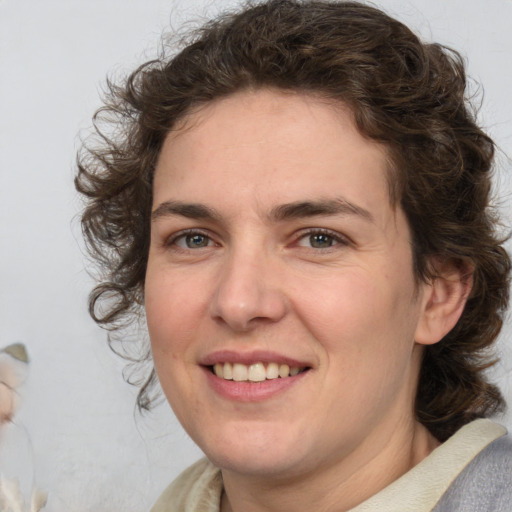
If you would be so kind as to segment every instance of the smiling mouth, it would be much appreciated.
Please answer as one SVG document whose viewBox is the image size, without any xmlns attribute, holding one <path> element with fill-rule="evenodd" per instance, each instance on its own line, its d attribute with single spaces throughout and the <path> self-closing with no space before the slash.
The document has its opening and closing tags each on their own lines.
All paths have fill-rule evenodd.
<svg viewBox="0 0 512 512">
<path fill-rule="evenodd" d="M 217 363 L 209 368 L 219 378 L 226 380 L 230 380 L 238 382 L 261 382 L 268 380 L 280 379 L 293 377 L 308 370 L 308 367 L 301 367 L 295 366 L 291 367 L 286 364 L 270 363 L 266 364 L 259 362 L 248 365 L 237 363 L 223 362 L 225 363 Z"/>
</svg>

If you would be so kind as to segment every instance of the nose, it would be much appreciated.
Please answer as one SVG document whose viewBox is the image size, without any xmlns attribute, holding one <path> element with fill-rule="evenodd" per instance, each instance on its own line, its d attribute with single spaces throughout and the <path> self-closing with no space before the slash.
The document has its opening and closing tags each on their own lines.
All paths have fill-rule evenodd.
<svg viewBox="0 0 512 512">
<path fill-rule="evenodd" d="M 279 322 L 287 313 L 287 302 L 284 294 L 279 285 L 278 271 L 272 263 L 261 254 L 250 254 L 245 250 L 243 254 L 233 254 L 225 263 L 221 271 L 210 309 L 213 318 L 227 325 L 233 330 L 242 332 L 249 331 L 258 325 Z"/>
</svg>

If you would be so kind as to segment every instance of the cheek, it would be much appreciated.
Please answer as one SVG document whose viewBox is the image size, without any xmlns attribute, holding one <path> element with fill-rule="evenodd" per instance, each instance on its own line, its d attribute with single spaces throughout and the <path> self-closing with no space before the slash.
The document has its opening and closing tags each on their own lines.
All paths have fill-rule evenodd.
<svg viewBox="0 0 512 512">
<path fill-rule="evenodd" d="M 326 357 L 331 359 L 339 356 L 348 373 L 363 371 L 370 366 L 380 367 L 385 360 L 394 365 L 397 351 L 409 352 L 412 344 L 417 315 L 417 307 L 412 299 L 414 287 L 411 280 L 405 279 L 402 283 L 397 282 L 398 276 L 388 277 L 385 272 L 368 274 L 361 271 L 354 271 L 338 276 L 332 275 L 328 281 L 317 280 L 309 283 L 309 292 L 302 290 L 296 294 L 296 310 L 314 337 L 325 350 Z"/>
<path fill-rule="evenodd" d="M 146 276 L 145 291 L 145 307 L 150 333 L 158 334 L 159 339 L 162 334 L 174 338 L 173 333 L 177 330 L 181 331 L 193 328 L 190 322 L 194 316 L 198 315 L 198 311 L 205 302 L 205 289 L 204 282 L 200 278 L 178 272 L 166 267 L 165 263 L 160 265 L 149 263 Z"/>
<path fill-rule="evenodd" d="M 173 365 L 177 355 L 185 350 L 194 331 L 194 319 L 197 315 L 192 300 L 195 294 L 194 287 L 190 282 L 188 286 L 183 286 L 179 279 L 175 279 L 162 272 L 154 272 L 149 268 L 146 280 L 145 293 L 145 301 L 146 319 L 156 368 Z"/>
<path fill-rule="evenodd" d="M 192 392 L 191 378 L 189 374 L 190 366 L 188 362 L 194 360 L 189 350 L 192 345 L 192 340 L 197 328 L 196 317 L 190 299 L 183 294 L 191 287 L 182 290 L 177 279 L 170 280 L 160 273 L 155 280 L 149 271 L 146 281 L 145 297 L 146 320 L 151 343 L 154 364 L 162 388 L 169 402 L 182 423 L 186 423 L 184 411 L 196 409 L 195 396 Z"/>
<path fill-rule="evenodd" d="M 162 388 L 168 401 L 183 425 L 187 428 L 188 418 L 200 409 L 198 402 L 200 394 L 197 389 L 197 375 L 196 352 L 198 339 L 208 339 L 205 330 L 205 321 L 208 317 L 209 303 L 204 275 L 180 273 L 164 268 L 148 265 L 145 292 L 146 317 L 155 368 Z"/>
<path fill-rule="evenodd" d="M 296 309 L 301 312 L 303 319 L 316 331 L 330 333 L 330 337 L 336 337 L 337 332 L 342 339 L 344 334 L 358 329 L 363 330 L 367 328 L 369 323 L 374 323 L 379 318 L 385 317 L 390 310 L 387 303 L 389 299 L 377 284 L 363 272 L 356 270 L 351 272 L 341 271 L 338 275 L 334 272 L 322 279 L 311 280 L 301 290 L 296 292 L 295 297 Z"/>
</svg>

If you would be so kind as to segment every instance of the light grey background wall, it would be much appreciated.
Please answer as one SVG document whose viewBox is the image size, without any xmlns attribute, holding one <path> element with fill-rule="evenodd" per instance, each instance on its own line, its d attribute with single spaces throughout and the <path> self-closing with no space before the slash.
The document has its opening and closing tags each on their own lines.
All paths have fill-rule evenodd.
<svg viewBox="0 0 512 512">
<path fill-rule="evenodd" d="M 91 284 L 84 267 L 77 223 L 72 221 L 80 206 L 73 188 L 74 157 L 78 143 L 77 133 L 89 127 L 91 114 L 99 104 L 99 92 L 107 72 L 123 72 L 155 54 L 161 32 L 172 22 L 177 27 L 185 20 L 201 18 L 238 2 L 194 0 L 0 0 L 0 347 L 16 341 L 26 343 L 31 357 L 29 378 L 22 389 L 23 403 L 15 423 L 0 438 L 0 470 L 8 476 L 19 475 L 26 493 L 34 482 L 51 493 L 47 510 L 53 512 L 122 511 L 131 512 L 147 510 L 160 491 L 181 469 L 200 456 L 165 404 L 146 419 L 134 414 L 135 390 L 124 384 L 121 375 L 123 364 L 106 347 L 105 336 L 86 315 L 86 297 Z M 406 22 L 427 39 L 433 39 L 461 50 L 469 59 L 469 74 L 485 85 L 481 121 L 502 149 L 497 187 L 509 227 L 512 223 L 512 165 L 503 154 L 512 155 L 512 33 L 508 24 L 512 18 L 512 0 L 380 0 L 376 3 Z M 512 327 L 509 320 L 499 344 L 503 360 L 492 372 L 512 403 Z M 512 428 L 511 413 L 501 419 Z"/>
</svg>

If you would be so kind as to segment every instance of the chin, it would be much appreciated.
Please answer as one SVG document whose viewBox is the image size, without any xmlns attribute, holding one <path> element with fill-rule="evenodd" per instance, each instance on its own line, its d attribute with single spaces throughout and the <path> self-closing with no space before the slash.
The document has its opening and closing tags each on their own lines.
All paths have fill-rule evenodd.
<svg viewBox="0 0 512 512">
<path fill-rule="evenodd" d="M 299 473 L 299 469 L 302 465 L 296 457 L 292 459 L 288 456 L 283 456 L 273 453 L 259 454 L 245 452 L 241 452 L 239 455 L 227 454 L 215 452 L 207 455 L 209 459 L 214 465 L 222 470 L 246 476 L 259 477 L 267 479 L 271 477 L 275 479 L 284 478 L 290 478 Z"/>
<path fill-rule="evenodd" d="M 272 432 L 267 425 L 260 428 L 253 426 L 244 425 L 229 429 L 215 439 L 204 442 L 199 440 L 198 444 L 212 463 L 221 469 L 243 474 L 257 476 L 276 476 L 283 474 L 288 476 L 299 467 L 302 458 L 300 448 L 304 446 L 296 436 L 290 435 L 290 429 L 278 429 Z"/>
</svg>

